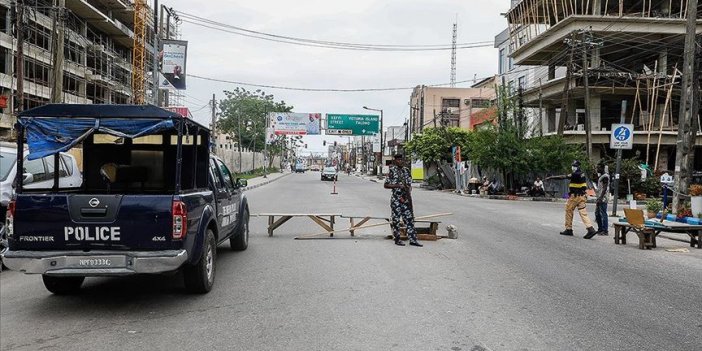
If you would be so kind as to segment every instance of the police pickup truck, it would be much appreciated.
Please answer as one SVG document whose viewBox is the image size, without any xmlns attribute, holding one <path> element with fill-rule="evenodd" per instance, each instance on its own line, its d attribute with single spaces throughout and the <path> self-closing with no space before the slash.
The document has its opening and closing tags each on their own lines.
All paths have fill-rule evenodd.
<svg viewBox="0 0 702 351">
<path fill-rule="evenodd" d="M 205 293 L 211 290 L 215 277 L 216 247 L 228 239 L 233 250 L 244 250 L 248 247 L 249 227 L 249 211 L 247 201 L 242 192 L 247 182 L 234 177 L 222 160 L 210 154 L 210 134 L 208 129 L 175 113 L 152 106 L 120 105 L 74 105 L 50 104 L 22 112 L 18 117 L 17 168 L 26 171 L 24 139 L 28 145 L 27 160 L 60 157 L 61 153 L 74 148 L 81 150 L 83 180 L 80 186 L 66 187 L 59 183 L 57 169 L 46 171 L 55 175 L 52 183 L 43 189 L 24 187 L 23 172 L 16 172 L 14 197 L 7 206 L 6 231 L 9 247 L 0 255 L 7 268 L 31 274 L 41 274 L 45 287 L 54 294 L 67 294 L 77 292 L 86 277 L 155 274 L 182 271 L 186 290 L 196 293 Z M 53 162 L 54 168 L 59 168 L 59 162 Z"/>
</svg>

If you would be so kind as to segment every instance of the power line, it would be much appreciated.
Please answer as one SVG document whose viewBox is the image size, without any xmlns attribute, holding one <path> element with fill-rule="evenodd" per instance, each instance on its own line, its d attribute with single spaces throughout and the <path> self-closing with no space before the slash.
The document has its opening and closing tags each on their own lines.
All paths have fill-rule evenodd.
<svg viewBox="0 0 702 351">
<path fill-rule="evenodd" d="M 367 92 L 390 91 L 412 90 L 416 87 L 399 87 L 377 88 L 352 88 L 348 89 L 334 88 L 315 88 L 293 87 L 259 84 L 235 81 L 189 74 L 189 77 L 209 81 L 255 87 L 264 88 L 296 91 L 319 92 Z M 429 84 L 424 86 L 431 86 L 436 87 L 449 85 L 449 83 L 442 83 L 440 84 Z M 471 82 L 472 78 L 468 80 L 458 81 L 457 84 Z"/>
<path fill-rule="evenodd" d="M 452 45 L 437 44 L 427 45 L 420 44 L 412 45 L 388 44 L 366 44 L 343 42 L 319 40 L 280 35 L 256 31 L 236 26 L 181 12 L 178 12 L 183 22 L 228 33 L 264 40 L 302 46 L 317 47 L 347 50 L 386 51 L 425 51 L 452 50 Z M 458 49 L 466 49 L 482 47 L 488 47 L 493 45 L 493 41 L 483 41 L 477 42 L 456 44 Z"/>
</svg>

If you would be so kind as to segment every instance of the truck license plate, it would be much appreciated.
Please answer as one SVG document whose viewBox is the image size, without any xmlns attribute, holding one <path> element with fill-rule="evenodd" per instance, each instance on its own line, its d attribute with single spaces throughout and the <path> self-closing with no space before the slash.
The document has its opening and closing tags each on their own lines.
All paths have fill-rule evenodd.
<svg viewBox="0 0 702 351">
<path fill-rule="evenodd" d="M 98 256 L 96 257 L 76 257 L 70 258 L 69 265 L 78 268 L 103 268 L 126 267 L 126 260 L 125 256 Z"/>
</svg>

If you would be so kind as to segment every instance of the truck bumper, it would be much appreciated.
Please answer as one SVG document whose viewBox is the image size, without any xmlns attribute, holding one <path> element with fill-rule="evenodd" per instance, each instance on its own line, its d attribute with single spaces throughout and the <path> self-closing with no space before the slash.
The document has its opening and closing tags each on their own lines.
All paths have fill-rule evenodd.
<svg viewBox="0 0 702 351">
<path fill-rule="evenodd" d="M 0 256 L 3 262 L 9 269 L 30 274 L 42 274 L 60 276 L 118 276 L 147 273 L 162 273 L 174 271 L 181 267 L 188 257 L 186 250 L 144 251 L 137 252 L 101 251 L 19 251 L 5 250 Z"/>
</svg>

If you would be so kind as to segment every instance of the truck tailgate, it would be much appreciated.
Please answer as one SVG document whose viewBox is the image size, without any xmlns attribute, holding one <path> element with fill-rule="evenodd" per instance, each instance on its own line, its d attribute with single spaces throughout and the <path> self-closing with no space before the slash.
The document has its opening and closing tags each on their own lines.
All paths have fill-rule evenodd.
<svg viewBox="0 0 702 351">
<path fill-rule="evenodd" d="M 173 195 L 95 195 L 73 194 L 19 194 L 16 198 L 16 210 L 14 218 L 14 234 L 9 241 L 10 249 L 15 250 L 99 250 L 103 249 L 118 250 L 165 250 L 182 248 L 181 241 L 171 241 L 172 227 L 171 207 L 173 199 Z"/>
</svg>

